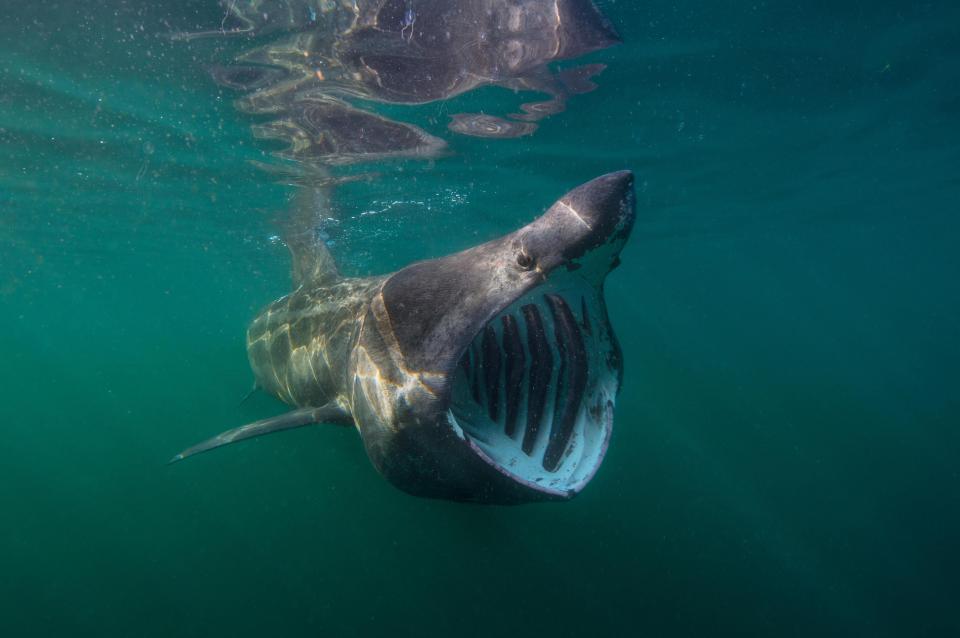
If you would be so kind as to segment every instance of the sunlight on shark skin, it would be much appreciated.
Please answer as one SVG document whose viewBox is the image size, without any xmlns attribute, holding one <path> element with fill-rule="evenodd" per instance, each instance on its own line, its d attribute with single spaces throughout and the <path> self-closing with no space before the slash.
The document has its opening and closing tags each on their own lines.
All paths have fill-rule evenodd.
<svg viewBox="0 0 960 638">
<path fill-rule="evenodd" d="M 246 438 L 320 422 L 353 423 L 375 468 L 398 488 L 418 496 L 501 504 L 570 499 L 582 490 L 599 468 L 609 443 L 616 397 L 622 380 L 622 355 L 607 314 L 603 293 L 604 278 L 617 264 L 636 217 L 632 174 L 626 171 L 601 176 L 571 191 L 533 222 L 510 234 L 450 256 L 414 264 L 388 276 L 364 278 L 341 278 L 334 268 L 314 267 L 331 261 L 322 242 L 293 246 L 295 291 L 270 305 L 248 328 L 248 355 L 259 386 L 298 408 L 292 412 L 220 434 L 173 457 L 172 462 Z"/>
</svg>

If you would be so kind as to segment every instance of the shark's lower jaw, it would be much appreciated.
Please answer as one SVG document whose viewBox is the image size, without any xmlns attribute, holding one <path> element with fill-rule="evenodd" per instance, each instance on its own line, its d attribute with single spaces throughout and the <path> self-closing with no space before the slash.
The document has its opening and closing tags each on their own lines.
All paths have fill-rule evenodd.
<svg viewBox="0 0 960 638">
<path fill-rule="evenodd" d="M 615 397 L 619 385 L 620 355 L 609 324 L 600 289 L 571 276 L 565 284 L 545 283 L 509 306 L 486 324 L 460 358 L 454 380 L 451 406 L 447 414 L 450 425 L 481 459 L 514 481 L 538 492 L 564 497 L 573 496 L 587 484 L 601 464 L 611 435 Z"/>
</svg>

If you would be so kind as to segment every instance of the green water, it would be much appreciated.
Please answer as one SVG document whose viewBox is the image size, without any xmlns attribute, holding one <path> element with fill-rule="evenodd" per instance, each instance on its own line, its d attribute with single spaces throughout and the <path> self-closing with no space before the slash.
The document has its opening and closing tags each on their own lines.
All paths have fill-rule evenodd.
<svg viewBox="0 0 960 638">
<path fill-rule="evenodd" d="M 545 120 L 535 136 L 519 140 L 476 140 L 445 132 L 449 112 L 516 107 L 517 96 L 491 87 L 446 103 L 391 110 L 450 140 L 454 155 L 433 162 L 384 164 L 379 179 L 341 187 L 334 250 L 347 273 L 377 273 L 474 245 L 525 223 L 571 187 L 611 169 L 638 172 L 638 225 L 606 290 L 611 315 L 624 348 L 626 374 L 608 459 L 583 494 L 569 503 L 500 508 L 415 499 L 393 488 L 371 468 L 355 431 L 343 427 L 308 428 L 252 441 L 167 468 L 170 455 L 218 431 L 281 412 L 283 405 L 261 393 L 240 404 L 252 381 L 244 350 L 244 329 L 260 308 L 288 289 L 288 260 L 273 223 L 293 191 L 250 163 L 270 156 L 203 68 L 240 51 L 243 42 L 170 42 L 164 34 L 219 24 L 216 2 L 24 3 L 0 0 L 0 587 L 0 636 L 596 636 L 951 636 L 960 634 L 960 485 L 958 281 L 960 277 L 960 11 L 950 2 L 601 2 L 626 44 L 588 57 L 609 64 L 596 92 L 573 99 L 567 112 Z"/>
</svg>

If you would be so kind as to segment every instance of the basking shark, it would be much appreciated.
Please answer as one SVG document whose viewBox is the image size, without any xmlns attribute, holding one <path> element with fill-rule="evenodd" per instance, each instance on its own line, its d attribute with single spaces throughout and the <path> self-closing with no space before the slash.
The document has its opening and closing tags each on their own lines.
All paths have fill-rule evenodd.
<svg viewBox="0 0 960 638">
<path fill-rule="evenodd" d="M 446 257 L 415 263 L 389 275 L 363 278 L 341 278 L 324 243 L 308 232 L 289 237 L 295 290 L 267 307 L 250 325 L 246 339 L 249 359 L 259 386 L 295 407 L 292 412 L 227 431 L 177 454 L 173 461 L 251 437 L 316 423 L 338 423 L 355 425 L 374 467 L 396 487 L 415 495 L 465 501 L 506 504 L 570 498 L 582 490 L 600 466 L 611 435 L 616 397 L 622 378 L 622 356 L 607 313 L 602 287 L 633 227 L 635 212 L 632 172 L 624 171 L 598 177 L 570 191 L 533 222 L 502 237 Z"/>
<path fill-rule="evenodd" d="M 548 99 L 520 104 L 518 112 L 501 117 L 486 113 L 455 113 L 446 128 L 458 134 L 491 138 L 518 138 L 534 134 L 541 119 L 564 111 L 568 97 L 595 89 L 592 78 L 605 68 L 601 63 L 555 70 L 548 65 L 611 46 L 620 39 L 591 0 L 223 0 L 224 16 L 219 30 L 182 36 L 241 36 L 255 44 L 228 62 L 207 67 L 217 84 L 240 93 L 236 108 L 255 117 L 254 137 L 283 141 L 282 165 L 262 165 L 301 185 L 282 235 L 292 255 L 293 291 L 267 307 L 247 329 L 247 350 L 257 385 L 295 408 L 290 412 L 230 430 L 183 451 L 173 461 L 251 437 L 322 422 L 354 425 L 375 468 L 393 484 L 414 495 L 491 504 L 568 499 L 582 490 L 600 466 L 611 435 L 615 402 L 622 375 L 622 358 L 606 309 L 602 287 L 632 229 L 635 212 L 632 174 L 625 171 L 601 176 L 568 192 L 537 219 L 508 235 L 446 257 L 415 263 L 389 275 L 355 278 L 341 276 L 321 234 L 334 185 L 360 176 L 333 174 L 339 166 L 373 161 L 438 157 L 446 152 L 447 142 L 416 125 L 387 118 L 374 107 L 384 104 L 422 104 L 447 99 L 486 85 L 545 94 Z"/>
</svg>

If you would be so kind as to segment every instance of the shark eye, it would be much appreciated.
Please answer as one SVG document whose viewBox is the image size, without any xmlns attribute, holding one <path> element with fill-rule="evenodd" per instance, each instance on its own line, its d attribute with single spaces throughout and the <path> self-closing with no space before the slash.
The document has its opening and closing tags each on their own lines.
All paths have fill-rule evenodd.
<svg viewBox="0 0 960 638">
<path fill-rule="evenodd" d="M 517 253 L 517 263 L 520 268 L 524 270 L 529 270 L 533 267 L 534 263 L 533 257 L 522 251 Z"/>
</svg>

